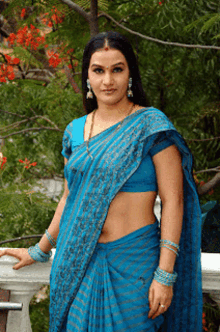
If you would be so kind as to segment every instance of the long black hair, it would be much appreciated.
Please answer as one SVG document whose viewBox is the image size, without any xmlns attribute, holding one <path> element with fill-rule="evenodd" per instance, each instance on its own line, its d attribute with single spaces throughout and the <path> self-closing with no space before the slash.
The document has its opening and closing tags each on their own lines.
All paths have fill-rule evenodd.
<svg viewBox="0 0 220 332">
<path fill-rule="evenodd" d="M 118 50 L 124 55 L 128 64 L 129 69 L 132 80 L 132 85 L 133 97 L 128 97 L 131 101 L 142 106 L 150 106 L 142 86 L 141 79 L 136 57 L 130 43 L 126 37 L 117 32 L 109 31 L 100 33 L 93 37 L 87 44 L 84 50 L 82 66 L 82 82 L 83 100 L 84 108 L 88 114 L 98 107 L 96 98 L 93 93 L 93 99 L 86 99 L 86 95 L 88 91 L 87 84 L 88 72 L 91 56 L 99 49 L 101 49 L 107 44 L 110 48 Z"/>
</svg>

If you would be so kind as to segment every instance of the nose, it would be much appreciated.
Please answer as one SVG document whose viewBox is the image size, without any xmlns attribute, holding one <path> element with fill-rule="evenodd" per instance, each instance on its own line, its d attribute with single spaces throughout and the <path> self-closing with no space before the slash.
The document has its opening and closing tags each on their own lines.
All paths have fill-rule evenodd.
<svg viewBox="0 0 220 332">
<path fill-rule="evenodd" d="M 113 82 L 113 78 L 111 74 L 111 71 L 110 73 L 107 69 L 106 72 L 104 74 L 103 80 L 103 84 L 109 86 L 107 85 L 111 85 Z"/>
</svg>

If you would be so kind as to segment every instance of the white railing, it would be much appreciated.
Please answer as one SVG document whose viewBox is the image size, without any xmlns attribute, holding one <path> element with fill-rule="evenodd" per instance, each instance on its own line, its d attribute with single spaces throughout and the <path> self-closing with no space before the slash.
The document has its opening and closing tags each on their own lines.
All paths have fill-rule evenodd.
<svg viewBox="0 0 220 332">
<path fill-rule="evenodd" d="M 49 278 L 52 262 L 54 256 L 55 250 L 53 249 L 53 254 L 50 260 L 46 263 L 36 263 L 18 270 L 13 270 L 12 268 L 18 260 L 12 257 L 8 256 L 3 256 L 0 260 L 0 288 L 6 290 L 10 290 L 10 302 L 19 303 L 17 302 L 23 303 L 23 307 L 22 311 L 9 311 L 8 316 L 7 323 L 6 332 L 32 332 L 31 325 L 29 315 L 29 305 L 30 301 L 35 294 L 39 291 L 42 285 L 49 284 Z M 0 248 L 1 251 L 4 248 Z"/>
<path fill-rule="evenodd" d="M 53 248 L 53 255 L 48 263 L 36 263 L 18 270 L 13 270 L 12 266 L 18 261 L 14 258 L 9 256 L 5 256 L 0 259 L 0 288 L 7 290 L 10 290 L 10 302 L 23 302 L 23 307 L 22 311 L 9 311 L 6 332 L 32 332 L 29 315 L 29 303 L 34 294 L 38 292 L 42 285 L 49 284 L 49 276 L 52 262 L 55 251 Z M 220 254 L 202 253 L 202 267 L 203 287 L 203 291 L 211 294 L 213 299 L 220 305 Z M 1 251 L 4 248 L 0 248 Z"/>
</svg>

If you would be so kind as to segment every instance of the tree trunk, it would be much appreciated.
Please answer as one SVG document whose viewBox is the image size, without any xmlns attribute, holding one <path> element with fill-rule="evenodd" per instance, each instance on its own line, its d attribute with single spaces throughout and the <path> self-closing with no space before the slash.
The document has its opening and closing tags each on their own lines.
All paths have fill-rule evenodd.
<svg viewBox="0 0 220 332">
<path fill-rule="evenodd" d="M 90 13 L 89 24 L 90 28 L 90 32 L 91 38 L 95 36 L 95 35 L 99 33 L 98 18 L 98 0 L 91 0 Z"/>
</svg>

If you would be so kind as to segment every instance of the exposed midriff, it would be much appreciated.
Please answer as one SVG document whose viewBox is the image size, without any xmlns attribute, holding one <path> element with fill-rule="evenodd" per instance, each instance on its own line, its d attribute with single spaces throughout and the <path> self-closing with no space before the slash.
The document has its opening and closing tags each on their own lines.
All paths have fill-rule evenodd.
<svg viewBox="0 0 220 332">
<path fill-rule="evenodd" d="M 155 216 L 153 210 L 156 196 L 156 192 L 149 191 L 147 192 L 125 192 L 119 191 L 111 202 L 105 222 L 98 242 L 102 243 L 111 242 L 120 238 L 136 230 L 149 224 L 153 224 L 155 221 Z"/>
</svg>

